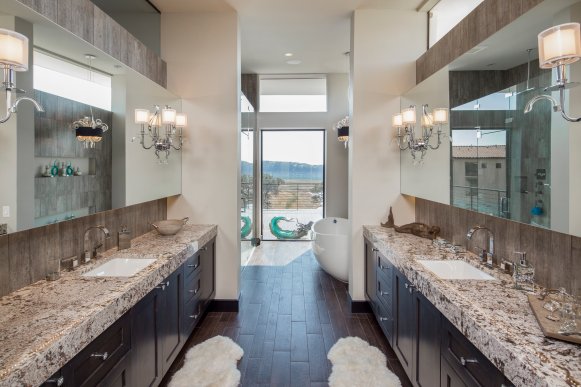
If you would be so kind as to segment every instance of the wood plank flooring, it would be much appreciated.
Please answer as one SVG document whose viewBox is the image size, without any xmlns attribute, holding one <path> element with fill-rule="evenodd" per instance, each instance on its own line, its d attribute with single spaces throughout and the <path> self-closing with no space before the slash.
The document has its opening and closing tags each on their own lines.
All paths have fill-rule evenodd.
<svg viewBox="0 0 581 387">
<path fill-rule="evenodd" d="M 242 373 L 241 386 L 326 386 L 332 366 L 325 356 L 333 344 L 341 337 L 358 336 L 380 349 L 387 356 L 387 365 L 401 380 L 403 386 L 411 386 L 410 382 L 372 314 L 350 314 L 347 285 L 336 280 L 321 270 L 309 249 L 284 266 L 247 266 L 242 273 L 240 313 L 208 313 L 196 329 L 161 384 L 165 387 L 172 376 L 183 364 L 183 358 L 189 348 L 215 335 L 229 336 L 243 348 L 245 354 L 237 366 Z"/>
</svg>

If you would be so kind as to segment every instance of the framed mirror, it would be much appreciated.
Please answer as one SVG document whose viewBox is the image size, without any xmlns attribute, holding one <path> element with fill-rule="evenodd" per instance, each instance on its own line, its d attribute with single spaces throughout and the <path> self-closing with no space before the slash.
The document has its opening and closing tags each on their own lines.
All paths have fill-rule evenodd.
<svg viewBox="0 0 581 387">
<path fill-rule="evenodd" d="M 414 165 L 405 151 L 401 151 L 401 165 L 402 193 L 574 235 L 581 236 L 581 207 L 577 198 L 581 197 L 581 157 L 576 149 L 581 143 L 581 123 L 565 121 L 546 96 L 559 100 L 559 91 L 544 90 L 557 81 L 557 69 L 540 70 L 538 60 L 537 35 L 548 27 L 570 22 L 581 22 L 581 2 L 573 0 L 557 0 L 549 2 L 543 2 L 402 96 L 402 109 L 410 104 L 441 103 L 441 98 L 446 98 L 450 109 L 449 138 L 440 149 L 428 151 L 423 163 Z M 580 115 L 581 87 L 565 90 L 565 110 L 572 116 Z M 581 81 L 581 61 L 567 66 L 567 78 L 573 81 Z M 542 95 L 528 114 L 524 112 L 527 103 Z"/>
<path fill-rule="evenodd" d="M 37 99 L 44 108 L 44 112 L 33 111 L 32 105 L 19 105 L 18 113 L 7 122 L 0 125 L 0 176 L 3 182 L 0 192 L 0 229 L 5 228 L 8 233 L 24 230 L 103 211 L 175 195 L 181 193 L 181 151 L 171 151 L 167 164 L 160 164 L 152 149 L 144 150 L 140 143 L 140 126 L 134 123 L 134 109 L 139 108 L 153 110 L 154 105 L 170 106 L 180 112 L 181 100 L 161 86 L 18 2 L 14 0 L 0 0 L 0 27 L 18 31 L 29 38 L 29 71 L 17 73 L 17 87 L 25 89 L 27 96 Z M 108 127 L 94 147 L 86 147 L 72 124 L 85 117 L 102 120 Z M 150 139 L 146 136 L 146 145 L 150 145 Z M 3 89 L 0 98 L 5 98 Z"/>
</svg>

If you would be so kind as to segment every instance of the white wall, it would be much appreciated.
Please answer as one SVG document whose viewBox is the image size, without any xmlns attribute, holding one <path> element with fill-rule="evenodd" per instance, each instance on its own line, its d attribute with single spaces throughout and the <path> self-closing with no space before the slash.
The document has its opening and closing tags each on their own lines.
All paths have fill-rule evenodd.
<svg viewBox="0 0 581 387">
<path fill-rule="evenodd" d="M 362 226 L 368 224 L 378 224 L 385 218 L 390 206 L 393 206 L 396 223 L 401 224 L 413 221 L 415 214 L 413 200 L 400 195 L 400 151 L 392 140 L 391 116 L 400 109 L 400 96 L 415 85 L 415 60 L 425 51 L 427 31 L 425 14 L 411 11 L 366 9 L 355 11 L 352 20 L 351 66 L 352 88 L 352 122 L 350 130 L 351 142 L 349 149 L 349 216 L 352 228 L 349 290 L 352 300 L 364 300 L 364 264 Z"/>
<path fill-rule="evenodd" d="M 182 174 L 182 151 L 171 150 L 167 165 L 160 165 L 153 149 L 145 150 L 139 143 L 140 126 L 134 123 L 134 109 L 139 108 L 149 109 L 153 111 L 156 104 L 162 107 L 168 105 L 181 112 L 181 101 L 175 96 L 162 87 L 132 70 L 128 70 L 125 75 L 117 75 L 112 78 L 113 143 L 112 200 L 113 208 L 117 208 L 175 195 L 181 194 Z M 145 146 L 151 145 L 151 141 L 146 135 Z M 162 152 L 161 156 L 166 157 Z"/>
<path fill-rule="evenodd" d="M 333 128 L 334 124 L 348 115 L 349 108 L 348 103 L 348 97 L 349 81 L 348 74 L 327 74 L 327 105 L 328 111 L 324 113 L 258 113 L 258 128 L 263 129 L 326 129 L 326 146 L 325 185 L 326 191 L 325 216 L 346 218 L 348 214 L 347 184 L 348 174 L 348 150 L 337 139 L 337 133 Z"/>
<path fill-rule="evenodd" d="M 401 193 L 450 205 L 450 125 L 442 125 L 441 146 L 436 150 L 428 150 L 422 163 L 414 163 L 409 150 L 401 152 Z M 410 90 L 402 97 L 401 108 L 409 107 L 411 105 L 416 105 L 418 121 L 420 120 L 422 104 L 429 104 L 429 109 L 438 108 L 449 108 L 449 70 L 446 66 Z M 430 142 L 434 147 L 437 143 L 436 127 L 434 127 L 433 136 Z M 421 135 L 421 127 L 417 125 L 414 133 Z M 393 129 L 391 134 L 395 136 L 397 130 Z M 416 157 L 419 161 L 420 154 L 416 152 Z"/>
<path fill-rule="evenodd" d="M 162 13 L 162 56 L 168 67 L 168 89 L 182 98 L 182 109 L 189 117 L 188 141 L 183 152 L 182 196 L 168 199 L 168 218 L 178 218 L 188 215 L 194 223 L 218 224 L 216 278 L 216 299 L 238 299 L 239 293 L 240 258 L 240 206 L 239 201 L 240 181 L 240 58 L 238 17 L 234 11 L 221 12 L 183 13 L 178 14 Z"/>
</svg>

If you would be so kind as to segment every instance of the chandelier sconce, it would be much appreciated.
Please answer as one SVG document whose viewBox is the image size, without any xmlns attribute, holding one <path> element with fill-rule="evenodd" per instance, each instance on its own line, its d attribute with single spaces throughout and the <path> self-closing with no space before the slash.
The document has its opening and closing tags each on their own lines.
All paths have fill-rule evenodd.
<svg viewBox="0 0 581 387">
<path fill-rule="evenodd" d="M 557 79 L 555 84 L 544 89 L 545 92 L 559 91 L 559 102 L 549 94 L 536 95 L 525 105 L 524 114 L 531 112 L 535 103 L 544 99 L 549 100 L 552 104 L 553 111 L 560 112 L 562 117 L 569 122 L 577 122 L 581 121 L 581 117 L 570 117 L 565 111 L 565 90 L 580 85 L 576 82 L 569 82 L 566 77 L 566 66 L 576 62 L 581 58 L 581 28 L 579 23 L 565 23 L 545 30 L 538 34 L 539 66 L 542 69 L 549 69 L 556 68 Z"/>
<path fill-rule="evenodd" d="M 77 140 L 83 144 L 85 148 L 95 148 L 96 143 L 101 142 L 104 133 L 109 129 L 108 125 L 104 123 L 99 119 L 95 119 L 93 114 L 92 107 L 89 106 L 91 117 L 86 116 L 72 123 L 72 128 L 74 129 Z M 95 55 L 87 54 L 85 56 L 89 63 L 89 81 L 92 81 L 92 60 L 96 59 Z"/>
<path fill-rule="evenodd" d="M 24 97 L 16 98 L 13 103 L 13 94 L 25 92 L 16 88 L 16 71 L 28 71 L 29 41 L 27 37 L 19 33 L 5 29 L 0 29 L 0 69 L 3 74 L 2 88 L 4 89 L 6 97 L 6 111 L 4 116 L 0 117 L 0 124 L 8 121 L 12 115 L 17 113 L 18 105 L 23 101 L 28 101 L 32 103 L 38 111 L 44 112 L 43 107 L 36 101 L 29 97 Z"/>
<path fill-rule="evenodd" d="M 178 151 L 181 150 L 183 143 L 183 128 L 187 126 L 187 115 L 180 113 L 168 106 L 161 108 L 156 104 L 153 113 L 146 109 L 135 109 L 135 123 L 141 125 L 140 138 L 140 143 L 144 149 L 154 149 L 155 154 L 158 159 L 160 164 L 167 164 L 171 149 Z M 150 145 L 146 145 L 146 134 L 150 141 Z M 160 153 L 164 153 L 165 157 L 160 157 Z M 177 141 L 177 145 L 173 144 Z"/>
<path fill-rule="evenodd" d="M 347 116 L 341 120 L 337 123 L 334 126 L 337 131 L 338 139 L 338 141 L 343 142 L 346 149 L 348 144 L 349 138 L 349 131 L 350 121 L 348 116 Z"/>
<path fill-rule="evenodd" d="M 399 113 L 393 115 L 392 120 L 393 127 L 397 129 L 397 142 L 398 146 L 401 151 L 410 150 L 413 160 L 417 161 L 416 152 L 420 152 L 420 160 L 423 160 L 426 153 L 429 149 L 438 149 L 441 144 L 442 126 L 448 123 L 448 108 L 435 108 L 431 113 L 428 109 L 428 104 L 422 105 L 422 113 L 420 123 L 422 130 L 421 136 L 416 136 L 415 126 L 417 125 L 416 114 L 416 106 L 413 105 L 408 108 L 404 109 Z M 433 135 L 433 127 L 437 125 L 437 142 L 435 146 L 431 145 L 430 141 Z"/>
</svg>

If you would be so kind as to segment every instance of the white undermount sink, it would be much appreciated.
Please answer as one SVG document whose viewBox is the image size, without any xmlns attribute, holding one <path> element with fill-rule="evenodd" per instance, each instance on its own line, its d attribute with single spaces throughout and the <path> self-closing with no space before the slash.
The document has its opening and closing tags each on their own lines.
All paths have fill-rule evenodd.
<svg viewBox="0 0 581 387">
<path fill-rule="evenodd" d="M 494 280 L 495 278 L 464 261 L 458 260 L 416 260 L 419 263 L 442 279 L 453 280 Z"/>
<path fill-rule="evenodd" d="M 81 275 L 83 276 L 90 277 L 129 277 L 134 275 L 146 267 L 155 262 L 155 259 L 137 259 L 115 258 Z"/>
</svg>

